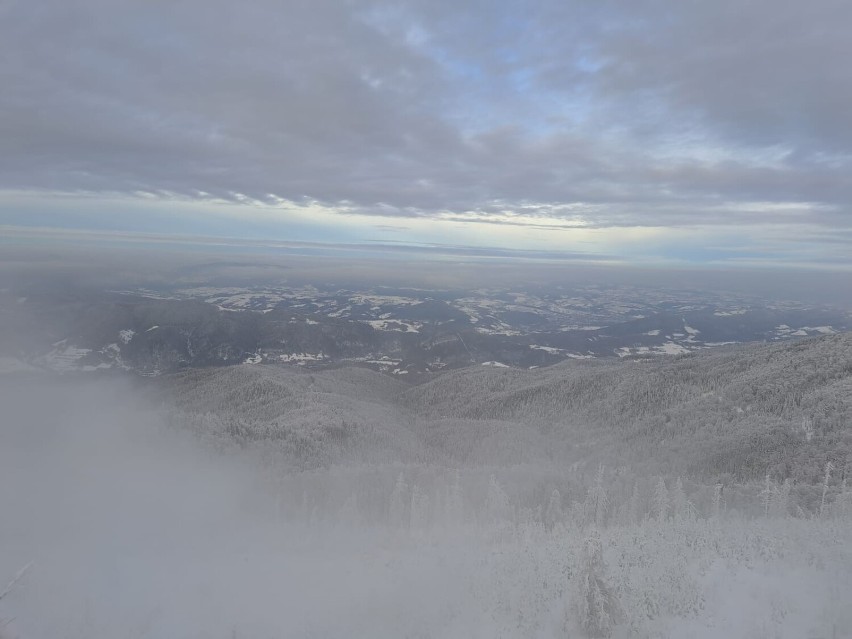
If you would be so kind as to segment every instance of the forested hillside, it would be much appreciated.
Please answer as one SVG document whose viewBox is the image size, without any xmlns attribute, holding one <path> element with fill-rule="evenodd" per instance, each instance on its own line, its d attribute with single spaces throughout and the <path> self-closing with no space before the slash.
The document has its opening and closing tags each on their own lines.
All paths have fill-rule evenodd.
<svg viewBox="0 0 852 639">
<path fill-rule="evenodd" d="M 552 637 L 797 639 L 847 637 L 852 623 L 845 595 L 852 586 L 852 492 L 848 479 L 852 335 L 839 335 L 782 344 L 758 345 L 665 359 L 570 363 L 535 371 L 476 366 L 416 386 L 362 367 L 308 372 L 261 364 L 188 370 L 154 379 L 104 372 L 89 376 L 20 372 L 4 376 L 0 394 L 7 417 L 0 438 L 0 573 L 16 582 L 0 602 L 0 618 L 21 638 L 151 636 L 255 637 Z"/>
<path fill-rule="evenodd" d="M 533 424 L 559 443 L 582 454 L 607 455 L 653 467 L 656 463 L 672 472 L 683 472 L 707 477 L 728 474 L 740 480 L 762 476 L 768 471 L 781 478 L 818 482 L 827 460 L 841 467 L 852 451 L 852 333 L 783 344 L 749 346 L 666 359 L 648 358 L 617 362 L 567 362 L 545 370 L 528 372 L 505 369 L 470 369 L 451 373 L 406 392 L 405 404 L 422 414 L 440 418 L 477 416 Z"/>
<path fill-rule="evenodd" d="M 306 374 L 268 365 L 184 372 L 164 379 L 175 409 L 171 418 L 221 442 L 248 445 L 258 441 L 279 451 L 295 469 L 315 468 L 342 462 L 388 461 L 491 465 L 533 463 L 594 468 L 600 463 L 654 473 L 682 474 L 708 481 L 750 481 L 770 475 L 777 481 L 820 483 L 827 461 L 844 470 L 852 452 L 852 333 L 778 344 L 746 346 L 672 358 L 566 362 L 550 368 L 530 371 L 479 366 L 446 373 L 415 387 L 367 370 L 352 368 Z"/>
</svg>

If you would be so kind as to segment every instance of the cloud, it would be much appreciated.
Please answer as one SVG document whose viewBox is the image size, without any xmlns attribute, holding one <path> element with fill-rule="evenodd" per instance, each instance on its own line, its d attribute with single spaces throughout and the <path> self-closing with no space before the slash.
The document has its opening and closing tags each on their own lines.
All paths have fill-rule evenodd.
<svg viewBox="0 0 852 639">
<path fill-rule="evenodd" d="M 846 27 L 852 19 L 852 5 L 832 0 L 813 3 L 742 2 L 686 3 L 672 1 L 487 3 L 437 0 L 272 2 L 83 0 L 73 3 L 10 1 L 0 8 L 0 213 L 10 207 L 2 192 L 118 193 L 125 197 L 236 202 L 255 209 L 309 207 L 380 218 L 475 219 L 495 224 L 607 227 L 785 224 L 849 231 L 852 186 L 852 69 L 841 62 L 852 54 Z"/>
</svg>

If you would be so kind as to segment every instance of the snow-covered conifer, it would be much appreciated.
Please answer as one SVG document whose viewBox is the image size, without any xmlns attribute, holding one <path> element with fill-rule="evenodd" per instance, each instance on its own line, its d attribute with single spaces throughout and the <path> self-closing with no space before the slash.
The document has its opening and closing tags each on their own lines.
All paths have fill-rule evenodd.
<svg viewBox="0 0 852 639">
<path fill-rule="evenodd" d="M 828 461 L 825 466 L 824 477 L 822 488 L 822 492 L 819 513 L 820 518 L 825 517 L 827 504 L 826 499 L 829 488 L 829 485 L 831 477 L 831 473 L 834 469 L 834 466 L 831 461 Z"/>
<path fill-rule="evenodd" d="M 613 591 L 605 582 L 605 565 L 603 559 L 603 550 L 600 536 L 595 532 L 584 541 L 580 568 L 576 578 L 570 610 L 574 616 L 573 620 L 587 636 L 598 638 L 610 637 L 615 626 L 619 622 L 621 615 L 619 603 Z"/>
<path fill-rule="evenodd" d="M 670 508 L 670 499 L 669 492 L 666 486 L 665 481 L 661 476 L 655 486 L 654 497 L 654 504 L 655 514 L 659 522 L 663 522 L 667 519 Z"/>
<path fill-rule="evenodd" d="M 712 502 L 712 517 L 717 520 L 720 518 L 723 504 L 722 496 L 724 487 L 722 483 L 717 483 L 714 487 Z"/>
<path fill-rule="evenodd" d="M 410 526 L 412 530 L 421 530 L 428 527 L 430 517 L 429 513 L 430 501 L 429 496 L 421 490 L 419 486 L 415 484 L 411 492 L 410 519 Z"/>
<path fill-rule="evenodd" d="M 769 516 L 772 508 L 776 492 L 776 489 L 768 471 L 765 476 L 763 488 L 760 494 L 761 503 L 764 515 L 765 516 Z"/>
<path fill-rule="evenodd" d="M 397 479 L 390 499 L 389 520 L 392 527 L 399 528 L 406 528 L 410 522 L 408 510 L 409 500 L 409 489 L 402 472 Z"/>
<path fill-rule="evenodd" d="M 456 471 L 454 481 L 452 485 L 448 487 L 445 502 L 445 515 L 447 523 L 451 525 L 458 525 L 464 522 L 464 506 L 460 475 L 459 471 Z"/>
<path fill-rule="evenodd" d="M 506 520 L 509 518 L 510 505 L 508 496 L 503 489 L 495 475 L 490 475 L 488 491 L 486 501 L 486 512 L 489 519 L 494 522 Z"/>
<path fill-rule="evenodd" d="M 558 489 L 554 488 L 551 494 L 546 508 L 544 514 L 544 521 L 545 529 L 549 532 L 553 530 L 556 526 L 556 525 L 561 523 L 563 519 L 562 504 L 561 505 L 562 500 L 561 495 Z"/>
<path fill-rule="evenodd" d="M 671 492 L 670 502 L 673 516 L 677 520 L 685 520 L 690 518 L 690 506 L 683 488 L 682 479 L 678 477 Z"/>
</svg>

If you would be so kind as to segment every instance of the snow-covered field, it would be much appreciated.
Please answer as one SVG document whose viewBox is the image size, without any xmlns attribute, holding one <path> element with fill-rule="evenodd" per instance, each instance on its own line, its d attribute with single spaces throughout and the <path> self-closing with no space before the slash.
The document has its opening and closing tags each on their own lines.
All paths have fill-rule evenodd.
<svg viewBox="0 0 852 639">
<path fill-rule="evenodd" d="M 409 322 L 400 320 L 388 319 L 382 319 L 378 320 L 364 320 L 364 323 L 369 325 L 376 330 L 383 331 L 392 331 L 417 333 L 422 327 L 422 323 L 416 322 Z"/>
</svg>

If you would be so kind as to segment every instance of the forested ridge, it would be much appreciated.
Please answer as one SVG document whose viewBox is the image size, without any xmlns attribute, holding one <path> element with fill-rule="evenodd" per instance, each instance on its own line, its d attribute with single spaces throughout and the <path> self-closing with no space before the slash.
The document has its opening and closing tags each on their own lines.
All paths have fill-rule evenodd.
<svg viewBox="0 0 852 639">
<path fill-rule="evenodd" d="M 271 366 L 247 366 L 185 372 L 163 379 L 175 409 L 171 417 L 210 437 L 248 445 L 259 440 L 278 447 L 296 469 L 370 460 L 455 464 L 511 465 L 521 463 L 580 464 L 592 470 L 600 463 L 630 466 L 638 471 L 687 475 L 706 481 L 752 481 L 769 474 L 776 480 L 819 484 L 827 461 L 843 470 L 852 451 L 852 333 L 774 344 L 757 344 L 684 356 L 613 361 L 569 361 L 546 369 L 524 370 L 478 366 L 446 373 L 416 387 L 368 370 L 353 368 L 307 373 Z"/>
</svg>

